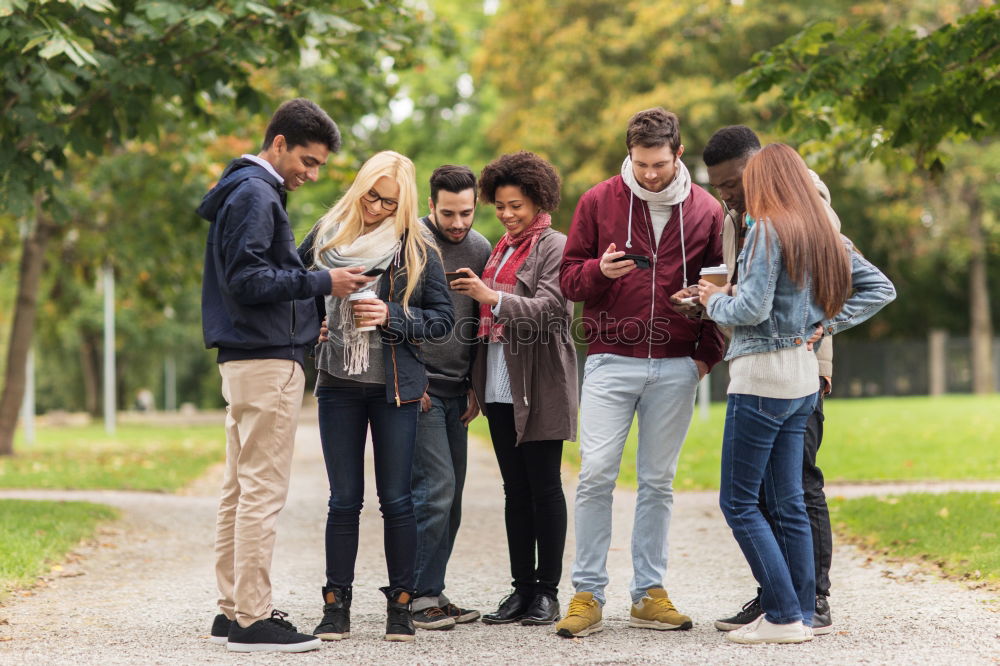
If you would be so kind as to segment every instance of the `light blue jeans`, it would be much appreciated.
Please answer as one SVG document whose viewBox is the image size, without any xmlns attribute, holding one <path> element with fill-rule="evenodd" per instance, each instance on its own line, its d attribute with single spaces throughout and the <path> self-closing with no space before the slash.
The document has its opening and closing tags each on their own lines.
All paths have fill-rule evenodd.
<svg viewBox="0 0 1000 666">
<path fill-rule="evenodd" d="M 690 357 L 654 359 L 626 357 L 612 354 L 596 354 L 588 357 L 585 365 L 581 401 L 581 468 L 575 503 L 576 551 L 572 579 L 576 592 L 590 591 L 602 605 L 606 601 L 604 590 L 609 581 L 606 565 L 612 530 L 612 499 L 626 439 L 636 413 L 638 417 L 638 446 L 636 458 L 638 489 L 631 544 L 633 571 L 630 592 L 633 603 L 637 603 L 649 588 L 661 587 L 667 564 L 667 539 L 673 499 L 672 485 L 679 454 L 692 417 L 696 389 L 699 379 L 697 367 Z"/>
</svg>

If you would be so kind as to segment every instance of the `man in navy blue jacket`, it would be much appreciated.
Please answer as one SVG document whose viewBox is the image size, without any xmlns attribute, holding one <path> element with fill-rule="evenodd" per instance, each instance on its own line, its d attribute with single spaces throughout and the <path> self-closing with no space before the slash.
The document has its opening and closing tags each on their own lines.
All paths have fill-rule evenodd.
<svg viewBox="0 0 1000 666">
<path fill-rule="evenodd" d="M 316 178 L 331 152 L 339 151 L 341 140 L 337 126 L 323 110 L 306 99 L 295 99 L 282 104 L 270 120 L 260 154 L 245 154 L 229 164 L 216 186 L 205 195 L 197 214 L 211 222 L 206 245 L 202 299 L 203 330 L 206 347 L 216 348 L 226 404 L 227 463 L 216 527 L 216 569 L 220 609 L 211 631 L 212 640 L 238 652 L 265 651 L 297 652 L 319 648 L 320 640 L 298 632 L 272 604 L 269 572 L 275 536 L 275 523 L 287 495 L 295 431 L 303 395 L 305 350 L 318 338 L 319 322 L 313 298 L 332 293 L 342 298 L 370 280 L 360 274 L 365 268 L 308 271 L 298 254 L 286 210 L 286 193 Z"/>
</svg>

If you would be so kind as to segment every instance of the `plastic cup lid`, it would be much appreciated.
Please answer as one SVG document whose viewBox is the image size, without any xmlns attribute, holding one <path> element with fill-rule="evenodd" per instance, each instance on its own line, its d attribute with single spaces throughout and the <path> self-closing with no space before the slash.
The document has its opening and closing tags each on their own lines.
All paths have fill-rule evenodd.
<svg viewBox="0 0 1000 666">
<path fill-rule="evenodd" d="M 721 264 L 721 265 L 713 267 L 703 267 L 700 272 L 701 275 L 717 275 L 721 274 L 724 275 L 728 273 L 727 267 L 725 264 Z"/>
</svg>

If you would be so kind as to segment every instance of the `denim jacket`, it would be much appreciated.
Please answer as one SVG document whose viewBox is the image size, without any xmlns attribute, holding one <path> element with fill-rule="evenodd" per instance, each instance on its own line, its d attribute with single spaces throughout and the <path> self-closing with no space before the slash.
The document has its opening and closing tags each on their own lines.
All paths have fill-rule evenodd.
<svg viewBox="0 0 1000 666">
<path fill-rule="evenodd" d="M 786 271 L 777 232 L 771 228 L 764 234 L 765 224 L 757 223 L 747 234 L 745 245 L 737 260 L 739 288 L 735 297 L 716 292 L 708 301 L 707 310 L 710 317 L 720 325 L 734 327 L 734 334 L 724 360 L 750 354 L 769 352 L 804 344 L 818 325 L 822 324 L 826 335 L 832 335 L 864 322 L 895 298 L 895 290 L 890 280 L 856 251 L 849 239 L 842 235 L 841 239 L 850 252 L 853 291 L 840 312 L 831 319 L 825 319 L 823 310 L 812 298 L 811 277 L 807 275 L 805 286 L 798 286 Z"/>
</svg>

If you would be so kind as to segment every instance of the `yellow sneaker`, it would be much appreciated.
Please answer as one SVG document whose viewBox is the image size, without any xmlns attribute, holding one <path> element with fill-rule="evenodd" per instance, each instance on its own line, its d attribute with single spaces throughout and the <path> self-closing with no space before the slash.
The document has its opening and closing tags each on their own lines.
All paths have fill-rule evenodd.
<svg viewBox="0 0 1000 666">
<path fill-rule="evenodd" d="M 663 588 L 652 588 L 646 591 L 646 596 L 637 604 L 632 604 L 630 616 L 629 626 L 643 628 L 659 630 L 684 630 L 691 629 L 693 625 L 691 618 L 678 612 Z"/>
<path fill-rule="evenodd" d="M 602 611 L 600 603 L 594 598 L 592 592 L 581 592 L 574 595 L 570 601 L 566 614 L 556 625 L 556 633 L 560 636 L 568 638 L 583 637 L 603 630 L 602 619 Z"/>
</svg>

